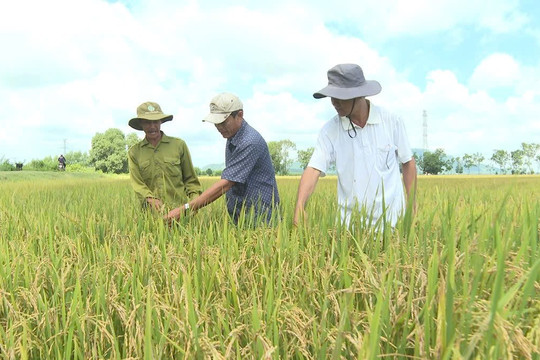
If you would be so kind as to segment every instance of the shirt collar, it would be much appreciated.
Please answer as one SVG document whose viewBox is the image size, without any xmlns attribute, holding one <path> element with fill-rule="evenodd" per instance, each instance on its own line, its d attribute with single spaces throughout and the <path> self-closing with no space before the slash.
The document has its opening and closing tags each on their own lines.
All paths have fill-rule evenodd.
<svg viewBox="0 0 540 360">
<path fill-rule="evenodd" d="M 235 146 L 239 145 L 238 144 L 238 142 L 240 138 L 242 133 L 244 132 L 247 125 L 247 123 L 245 119 L 243 119 L 242 122 L 241 126 L 234 136 L 229 139 L 227 141 Z"/>
<path fill-rule="evenodd" d="M 170 141 L 170 137 L 169 137 L 162 131 L 161 130 L 162 137 L 159 142 L 158 145 L 162 142 L 165 143 L 169 143 Z M 145 146 L 150 145 L 150 144 L 146 138 L 143 138 L 142 142 L 142 146 Z"/>
<path fill-rule="evenodd" d="M 380 113 L 376 109 L 372 102 L 371 104 L 366 125 L 372 125 L 377 124 L 381 122 L 381 117 Z M 346 131 L 352 130 L 352 128 L 351 124 L 358 128 L 359 128 L 359 126 L 352 124 L 348 117 L 344 116 L 340 117 L 339 117 L 342 128 Z"/>
</svg>

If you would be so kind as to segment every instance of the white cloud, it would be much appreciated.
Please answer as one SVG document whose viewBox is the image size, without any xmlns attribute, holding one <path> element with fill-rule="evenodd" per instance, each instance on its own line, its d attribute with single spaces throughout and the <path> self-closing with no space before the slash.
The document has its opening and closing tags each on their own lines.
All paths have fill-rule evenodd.
<svg viewBox="0 0 540 360">
<path fill-rule="evenodd" d="M 428 34 L 452 31 L 459 26 L 471 26 L 497 33 L 503 33 L 520 30 L 530 22 L 529 16 L 519 8 L 520 4 L 519 0 L 492 0 L 488 3 L 481 1 L 459 0 L 440 0 L 436 1 L 424 0 L 411 0 L 407 1 L 395 0 L 390 0 L 382 2 L 365 2 L 354 0 L 344 0 L 339 2 L 339 7 L 336 3 L 320 0 L 303 0 L 305 7 L 316 8 L 318 12 L 326 21 L 336 23 L 353 31 L 356 31 L 372 41 L 381 41 L 406 35 L 413 35 Z"/>
<path fill-rule="evenodd" d="M 504 87 L 515 86 L 521 77 L 522 76 L 519 63 L 509 54 L 500 53 L 496 53 L 490 55 L 481 61 L 479 65 L 475 68 L 470 81 L 470 86 L 476 89 L 487 89 L 499 87 Z"/>
</svg>

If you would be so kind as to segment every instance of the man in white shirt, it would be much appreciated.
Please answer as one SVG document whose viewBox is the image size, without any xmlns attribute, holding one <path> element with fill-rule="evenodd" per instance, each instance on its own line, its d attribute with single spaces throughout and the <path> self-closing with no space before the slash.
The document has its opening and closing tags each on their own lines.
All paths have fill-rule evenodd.
<svg viewBox="0 0 540 360">
<path fill-rule="evenodd" d="M 381 85 L 375 80 L 365 80 L 361 67 L 354 64 L 339 64 L 328 71 L 328 86 L 313 94 L 316 99 L 329 97 L 337 113 L 320 131 L 316 147 L 308 165 L 304 171 L 300 181 L 293 223 L 297 224 L 301 218 L 306 219 L 305 204 L 315 189 L 319 177 L 325 175 L 331 164 L 335 164 L 338 178 L 338 202 L 342 222 L 349 226 L 352 209 L 365 210 L 373 225 L 380 223 L 379 219 L 388 221 L 393 227 L 406 205 L 405 193 L 408 201 L 413 196 L 416 185 L 416 165 L 408 140 L 403 122 L 400 118 L 373 104 L 365 97 L 378 94 L 381 90 Z M 402 163 L 403 183 L 400 175 L 399 163 Z"/>
</svg>

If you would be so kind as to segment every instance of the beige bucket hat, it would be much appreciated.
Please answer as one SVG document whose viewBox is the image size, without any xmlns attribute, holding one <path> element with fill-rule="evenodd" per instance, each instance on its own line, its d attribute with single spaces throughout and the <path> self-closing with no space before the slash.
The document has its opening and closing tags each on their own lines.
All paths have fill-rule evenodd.
<svg viewBox="0 0 540 360">
<path fill-rule="evenodd" d="M 133 118 L 128 122 L 129 126 L 137 130 L 143 130 L 140 122 L 141 120 L 158 121 L 162 123 L 173 120 L 173 115 L 167 115 L 162 112 L 160 105 L 154 102 L 146 102 L 138 106 L 137 111 L 137 117 Z"/>
</svg>

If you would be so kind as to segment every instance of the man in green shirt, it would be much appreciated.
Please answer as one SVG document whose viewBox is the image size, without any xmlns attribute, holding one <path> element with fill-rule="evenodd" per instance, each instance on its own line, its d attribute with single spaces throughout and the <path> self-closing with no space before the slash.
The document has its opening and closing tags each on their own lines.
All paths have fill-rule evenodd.
<svg viewBox="0 0 540 360">
<path fill-rule="evenodd" d="M 165 135 L 161 130 L 161 124 L 173 119 L 173 115 L 165 115 L 158 104 L 153 102 L 146 102 L 137 107 L 137 116 L 129 121 L 129 126 L 135 129 L 144 131 L 145 135 L 144 139 L 130 148 L 128 153 L 129 161 L 129 169 L 132 187 L 143 204 L 159 211 L 171 209 L 185 203 L 201 194 L 201 186 L 193 166 L 188 148 L 185 142 L 181 139 Z"/>
</svg>

